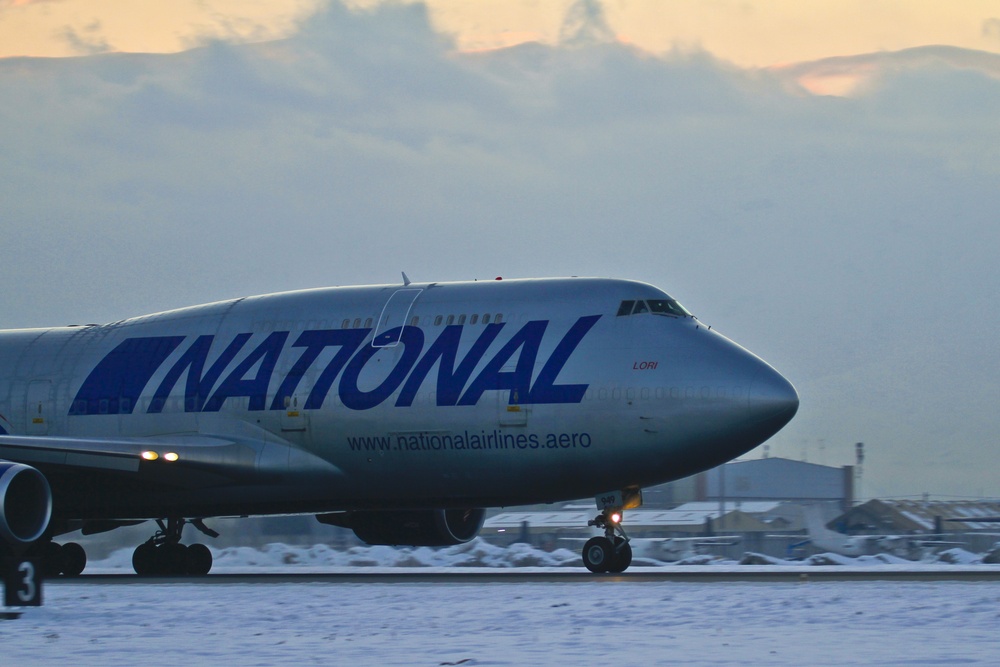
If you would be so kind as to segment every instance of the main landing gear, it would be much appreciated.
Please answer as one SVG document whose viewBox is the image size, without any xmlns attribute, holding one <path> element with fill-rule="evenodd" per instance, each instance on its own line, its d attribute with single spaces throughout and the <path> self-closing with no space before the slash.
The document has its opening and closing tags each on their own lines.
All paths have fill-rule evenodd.
<svg viewBox="0 0 1000 667">
<path fill-rule="evenodd" d="M 66 576 L 72 577 L 80 575 L 86 567 L 87 561 L 87 556 L 83 547 L 75 542 L 60 544 L 51 541 L 37 542 L 32 548 L 35 555 L 39 558 L 43 571 L 47 577 Z"/>
<path fill-rule="evenodd" d="M 200 519 L 188 520 L 180 518 L 169 518 L 165 520 L 156 520 L 160 530 L 146 542 L 138 546 L 133 553 L 132 562 L 135 572 L 140 576 L 191 575 L 198 576 L 207 574 L 212 567 L 213 558 L 209 549 L 203 544 L 184 545 L 180 543 L 181 535 L 184 525 L 189 523 L 203 533 L 213 538 L 218 536 L 217 532 L 208 528 Z"/>
<path fill-rule="evenodd" d="M 590 572 L 599 573 L 605 572 L 616 573 L 624 572 L 632 562 L 632 549 L 629 543 L 629 539 L 621 525 L 622 515 L 621 510 L 606 509 L 594 519 L 588 522 L 588 526 L 595 526 L 604 530 L 605 535 L 592 538 L 586 542 L 582 554 L 584 564 Z"/>
</svg>

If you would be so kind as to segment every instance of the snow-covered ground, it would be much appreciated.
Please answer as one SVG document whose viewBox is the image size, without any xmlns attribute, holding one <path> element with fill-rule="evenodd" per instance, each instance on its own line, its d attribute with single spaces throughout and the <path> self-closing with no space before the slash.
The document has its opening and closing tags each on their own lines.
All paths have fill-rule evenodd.
<svg viewBox="0 0 1000 667">
<path fill-rule="evenodd" d="M 468 543 L 446 548 L 399 548 L 380 546 L 358 546 L 343 550 L 335 550 L 325 545 L 295 546 L 277 543 L 258 549 L 247 547 L 212 549 L 214 561 L 212 572 L 221 573 L 250 571 L 267 572 L 308 569 L 315 570 L 368 568 L 375 567 L 387 568 L 458 567 L 513 568 L 533 567 L 556 568 L 583 567 L 579 552 L 563 549 L 547 552 L 523 543 L 502 548 L 478 538 Z M 982 556 L 955 548 L 935 554 L 918 564 L 887 554 L 854 558 L 830 554 L 821 554 L 802 561 L 788 561 L 749 552 L 738 562 L 705 555 L 697 556 L 668 565 L 674 567 L 709 566 L 714 568 L 759 566 L 808 567 L 827 566 L 882 567 L 893 565 L 908 567 L 937 565 L 995 567 L 981 564 Z M 108 558 L 88 564 L 85 574 L 132 573 L 132 548 L 115 550 Z M 668 566 L 658 561 L 638 558 L 633 561 L 633 566 Z"/>
<path fill-rule="evenodd" d="M 570 583 L 374 583 L 194 584 L 168 583 L 128 585 L 61 582 L 47 585 L 44 605 L 13 621 L 0 622 L 0 665 L 269 665 L 292 664 L 369 665 L 602 665 L 613 663 L 707 665 L 1000 665 L 1000 582 L 883 582 L 741 583 L 631 582 L 605 577 Z M 361 549 L 343 554 L 320 547 L 309 549 L 275 546 L 261 552 L 238 549 L 216 552 L 218 571 L 270 571 L 291 569 L 363 570 L 404 565 L 441 569 L 518 563 L 535 567 L 578 567 L 576 554 L 547 554 L 525 547 L 507 551 L 478 541 L 458 551 Z M 121 551 L 87 571 L 123 571 L 128 564 Z M 940 564 L 886 564 L 867 561 L 850 565 L 869 568 L 948 567 Z M 806 565 L 742 565 L 730 564 L 674 567 L 810 567 Z M 996 568 L 974 564 L 949 567 Z M 527 562 L 548 557 L 555 563 Z"/>
</svg>

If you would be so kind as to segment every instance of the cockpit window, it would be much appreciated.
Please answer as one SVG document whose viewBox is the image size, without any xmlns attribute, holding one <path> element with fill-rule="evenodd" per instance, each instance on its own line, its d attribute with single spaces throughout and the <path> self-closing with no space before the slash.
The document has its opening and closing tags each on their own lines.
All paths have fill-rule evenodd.
<svg viewBox="0 0 1000 667">
<path fill-rule="evenodd" d="M 694 316 L 675 300 L 671 299 L 661 299 L 659 300 L 623 300 L 620 305 L 617 315 L 619 317 L 649 313 L 679 317 L 692 317 Z"/>
<path fill-rule="evenodd" d="M 651 300 L 648 302 L 651 312 L 658 314 L 662 314 L 676 316 L 686 316 L 690 317 L 692 315 L 680 304 L 674 300 Z"/>
</svg>

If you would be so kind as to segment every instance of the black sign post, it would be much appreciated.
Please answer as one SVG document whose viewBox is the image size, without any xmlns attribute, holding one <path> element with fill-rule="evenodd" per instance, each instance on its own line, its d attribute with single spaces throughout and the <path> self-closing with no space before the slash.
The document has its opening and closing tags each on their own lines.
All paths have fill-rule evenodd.
<svg viewBox="0 0 1000 667">
<path fill-rule="evenodd" d="M 42 570 L 38 561 L 32 558 L 22 557 L 4 559 L 4 571 L 3 575 L 4 587 L 4 603 L 6 607 L 29 607 L 42 605 Z"/>
</svg>

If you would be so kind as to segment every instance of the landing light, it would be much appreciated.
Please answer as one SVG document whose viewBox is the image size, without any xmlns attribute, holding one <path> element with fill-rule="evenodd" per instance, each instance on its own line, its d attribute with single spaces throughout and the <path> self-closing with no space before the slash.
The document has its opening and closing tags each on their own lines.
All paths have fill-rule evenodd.
<svg viewBox="0 0 1000 667">
<path fill-rule="evenodd" d="M 617 524 L 621 522 L 622 516 L 620 513 L 616 512 L 611 514 L 610 518 L 611 522 Z"/>
<path fill-rule="evenodd" d="M 169 452 L 164 454 L 163 459 L 169 462 L 174 462 L 179 459 L 179 455 L 173 452 Z"/>
<path fill-rule="evenodd" d="M 154 451 L 143 451 L 141 454 L 141 458 L 147 461 L 154 461 L 158 459 L 159 455 Z"/>
</svg>

